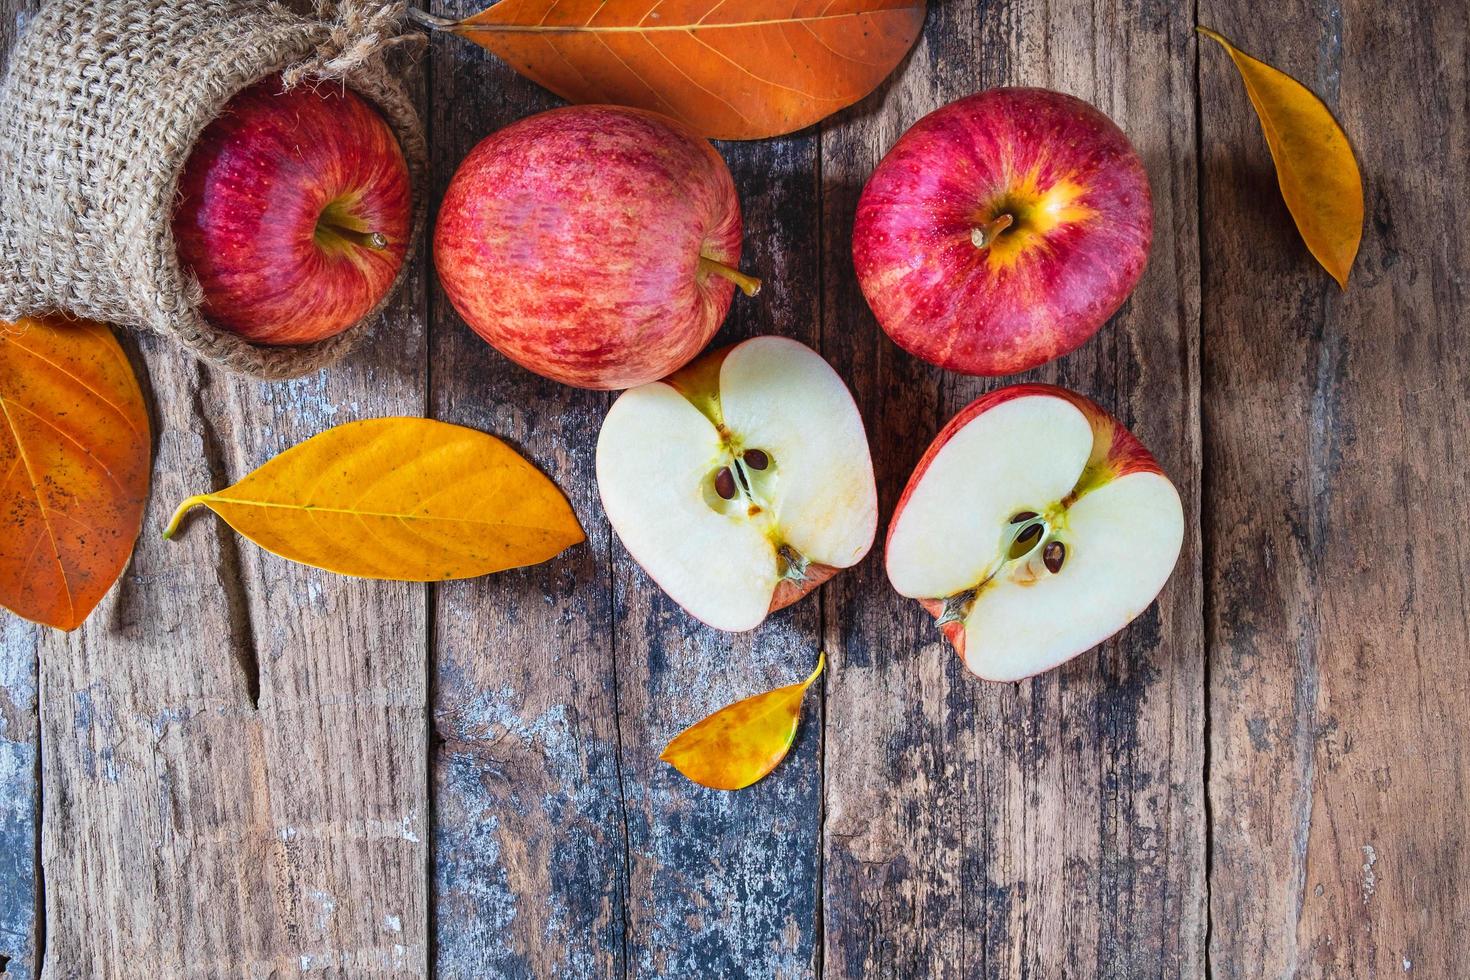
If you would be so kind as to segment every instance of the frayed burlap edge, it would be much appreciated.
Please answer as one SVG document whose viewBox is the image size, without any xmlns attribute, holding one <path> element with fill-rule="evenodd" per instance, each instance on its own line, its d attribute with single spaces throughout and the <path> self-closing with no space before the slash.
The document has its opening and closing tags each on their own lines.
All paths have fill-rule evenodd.
<svg viewBox="0 0 1470 980">
<path fill-rule="evenodd" d="M 127 202 L 126 242 L 108 240 L 113 225 L 90 214 L 108 206 L 108 191 L 88 193 L 87 183 L 109 179 L 104 173 L 68 173 L 64 207 L 46 200 L 51 213 L 27 228 L 24 198 L 14 214 L 7 200 L 0 239 L 5 248 L 39 251 L 3 265 L 8 282 L 0 282 L 0 317 L 11 319 L 51 312 L 62 312 L 170 335 L 197 356 L 241 374 L 271 380 L 304 376 L 335 362 L 369 337 L 413 265 L 412 256 L 423 233 L 426 211 L 427 148 L 414 102 L 384 61 L 388 49 L 419 38 L 394 35 L 403 4 L 342 4 L 334 23 L 298 17 L 277 6 L 225 0 L 54 0 L 30 25 L 41 37 L 25 36 L 14 53 L 0 96 L 0 108 L 31 86 L 46 84 L 47 63 L 69 53 L 52 47 L 93 44 L 87 55 L 95 65 L 110 66 L 134 52 L 128 33 L 152 22 L 167 23 L 185 8 L 195 17 L 235 17 L 228 32 L 236 41 L 218 55 L 225 67 L 215 70 L 208 51 L 192 51 L 193 69 L 216 73 L 209 95 L 181 107 L 182 146 L 191 147 L 232 96 L 255 82 L 278 72 L 299 84 L 345 84 L 379 109 L 399 140 L 412 180 L 413 212 L 408 256 L 387 295 L 362 321 L 337 336 L 312 344 L 284 348 L 253 344 L 208 322 L 201 314 L 202 290 L 179 263 L 170 223 L 187 150 L 170 159 L 170 171 L 143 179 L 147 200 Z M 90 246 L 93 264 L 57 262 L 56 250 L 66 248 L 67 231 Z M 12 154 L 7 164 L 29 166 L 36 147 Z M 89 107 L 83 89 L 72 110 L 84 115 Z M 179 47 L 200 43 L 198 32 L 179 38 Z M 76 137 L 59 123 L 54 128 L 62 140 Z M 55 212 L 82 212 L 58 223 Z M 33 181 L 53 179 L 53 174 L 31 172 Z M 143 73 L 158 75 L 158 66 L 144 65 Z M 20 84 L 13 75 L 30 71 Z M 198 76 L 190 78 L 197 95 Z"/>
</svg>

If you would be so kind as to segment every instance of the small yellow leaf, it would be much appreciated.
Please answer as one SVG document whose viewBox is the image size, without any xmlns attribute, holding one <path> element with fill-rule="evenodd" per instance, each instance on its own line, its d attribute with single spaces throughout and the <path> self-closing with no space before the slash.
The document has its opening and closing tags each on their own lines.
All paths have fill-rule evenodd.
<svg viewBox="0 0 1470 980">
<path fill-rule="evenodd" d="M 690 780 L 713 789 L 738 790 L 755 783 L 772 771 L 788 752 L 795 739 L 805 692 L 824 669 L 825 657 L 822 653 L 815 669 L 805 680 L 744 699 L 715 712 L 679 734 L 667 745 L 659 759 L 671 764 Z"/>
<path fill-rule="evenodd" d="M 171 538 L 185 512 L 199 504 L 209 507 L 240 533 L 277 555 L 322 569 L 358 577 L 418 581 L 464 578 L 541 562 L 585 538 L 565 497 L 546 477 L 500 440 L 469 428 L 422 418 L 367 419 L 334 427 L 278 455 L 230 488 L 189 498 L 180 505 L 163 536 Z"/>
<path fill-rule="evenodd" d="M 1308 249 L 1344 289 L 1361 240 L 1364 211 L 1362 180 L 1349 140 L 1321 100 L 1292 77 L 1236 49 L 1226 38 L 1209 28 L 1197 27 L 1198 32 L 1220 44 L 1231 57 L 1241 75 L 1264 132 L 1276 169 L 1283 196 Z"/>
</svg>

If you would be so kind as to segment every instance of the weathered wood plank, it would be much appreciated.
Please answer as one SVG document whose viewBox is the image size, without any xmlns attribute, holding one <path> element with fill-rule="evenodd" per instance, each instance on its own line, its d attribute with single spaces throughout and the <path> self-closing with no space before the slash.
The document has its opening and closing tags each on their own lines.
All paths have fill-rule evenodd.
<svg viewBox="0 0 1470 980">
<path fill-rule="evenodd" d="M 37 705 L 37 651 L 43 629 L 0 610 L 0 976 L 30 980 L 39 974 L 42 939 L 39 911 L 41 882 L 38 874 L 39 834 L 39 727 Z M 5 70 L 10 49 L 36 6 L 35 0 L 0 0 L 0 74 Z"/>
<path fill-rule="evenodd" d="M 669 739 L 693 722 L 735 700 L 801 679 L 814 665 L 820 645 L 821 599 L 810 596 L 771 617 L 755 632 L 731 636 L 705 626 L 676 606 L 617 543 L 613 550 L 617 601 L 614 629 L 631 863 L 628 944 L 629 974 L 641 977 L 749 975 L 782 978 L 814 976 L 816 968 L 820 794 L 821 701 L 811 695 L 798 741 L 787 761 L 761 783 L 736 793 L 704 789 L 657 759 Z M 743 268 L 764 278 L 762 292 L 752 300 L 737 294 L 731 315 L 711 346 L 714 350 L 750 336 L 778 333 L 818 348 L 820 271 L 817 136 L 809 133 L 757 143 L 719 143 L 740 193 L 745 229 Z"/>
<path fill-rule="evenodd" d="M 1179 566 L 1159 602 L 1119 637 L 1061 669 L 1017 685 L 988 685 L 968 675 L 919 608 L 895 597 L 877 560 L 827 588 L 827 647 L 833 658 L 827 701 L 823 916 L 826 972 L 843 977 L 1197 976 L 1203 969 L 1204 914 L 1202 649 L 1199 540 L 1191 529 Z M 1199 478 L 1197 339 L 1198 317 L 1192 23 L 1188 9 L 1148 3 L 933 5 L 922 41 L 902 73 L 857 113 L 823 129 L 824 341 L 854 385 L 872 437 L 885 521 L 915 461 L 944 420 L 994 383 L 948 375 L 910 358 L 880 332 L 854 284 L 849 237 L 857 196 L 872 167 L 908 124 L 952 99 L 1001 83 L 1043 85 L 1086 97 L 1117 120 L 1138 146 L 1150 174 L 1155 206 L 1155 243 L 1145 280 L 1112 324 L 1079 351 L 1031 376 L 1072 386 L 1117 413 L 1155 453 L 1182 491 L 1193 530 Z"/>
<path fill-rule="evenodd" d="M 535 462 L 566 492 L 588 535 L 588 542 L 543 565 L 433 588 L 434 851 L 433 892 L 437 975 L 445 980 L 622 975 L 626 852 L 618 764 L 617 690 L 612 655 L 608 535 L 598 499 L 593 466 L 595 438 L 610 396 L 567 387 L 533 375 L 506 360 L 469 330 L 436 286 L 432 295 L 431 408 L 434 417 L 472 426 L 505 439 Z M 461 160 L 480 139 L 517 118 L 556 104 L 554 98 L 469 43 L 454 37 L 436 37 L 430 58 L 432 157 L 435 193 L 441 193 Z M 480 9 L 472 0 L 435 12 L 463 16 Z"/>
<path fill-rule="evenodd" d="M 1201 53 L 1206 469 L 1212 479 L 1204 520 L 1211 561 L 1207 626 L 1211 654 L 1212 966 L 1217 977 L 1463 976 L 1463 926 L 1470 921 L 1467 758 L 1463 719 L 1470 707 L 1465 657 L 1470 556 L 1459 532 L 1470 520 L 1464 461 L 1470 454 L 1470 362 L 1463 339 L 1470 246 L 1459 201 L 1470 178 L 1470 51 L 1463 9 L 1454 5 L 1297 2 L 1272 5 L 1206 0 L 1200 19 L 1306 83 L 1332 107 L 1355 145 L 1365 180 L 1368 210 L 1363 247 L 1345 293 L 1310 258 L 1283 206 L 1260 130 L 1229 60 L 1207 45 Z"/>
<path fill-rule="evenodd" d="M 421 360 L 411 296 L 373 351 L 334 371 L 331 380 L 274 387 L 222 378 L 187 361 L 161 340 L 144 341 L 159 436 L 152 499 L 132 569 L 84 628 L 65 637 L 48 635 L 40 653 L 48 965 L 63 975 L 291 975 L 333 967 L 355 976 L 423 973 L 426 944 L 422 590 L 414 585 L 354 581 L 288 564 L 241 542 L 213 519 L 195 520 L 179 542 L 165 544 L 157 534 L 175 500 L 202 487 L 224 485 L 279 450 L 347 417 L 420 411 L 414 377 L 388 368 L 407 348 L 410 373 Z"/>
<path fill-rule="evenodd" d="M 424 412 L 423 290 L 414 283 L 366 349 L 325 375 L 279 385 L 242 381 L 199 366 L 163 339 L 128 340 L 145 375 L 157 445 L 150 505 L 131 568 L 84 627 L 70 635 L 47 633 L 41 644 L 41 724 L 47 971 L 58 976 L 292 976 L 313 973 L 362 977 L 426 974 L 425 602 L 422 586 L 352 580 L 290 564 L 238 539 L 221 521 L 193 518 L 180 539 L 166 544 L 158 533 L 175 503 L 192 492 L 227 485 L 272 455 L 336 423 L 369 416 Z"/>
<path fill-rule="evenodd" d="M 5 613 L 0 613 L 0 976 L 30 980 L 38 974 L 39 936 L 37 932 L 39 891 L 36 860 L 38 849 L 38 732 L 36 694 L 36 650 L 42 628 Z"/>
</svg>

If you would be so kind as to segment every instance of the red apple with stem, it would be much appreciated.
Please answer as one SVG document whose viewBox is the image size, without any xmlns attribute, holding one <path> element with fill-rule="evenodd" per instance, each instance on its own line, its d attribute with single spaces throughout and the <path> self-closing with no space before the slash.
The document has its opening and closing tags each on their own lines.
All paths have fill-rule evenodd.
<svg viewBox="0 0 1470 980">
<path fill-rule="evenodd" d="M 754 296 L 760 281 L 738 272 L 743 224 L 734 184 L 726 165 L 710 143 L 679 122 L 650 112 L 613 106 L 573 106 L 525 118 L 492 134 L 470 152 L 450 182 L 437 219 L 433 253 L 441 284 L 456 310 L 481 337 L 526 369 L 570 385 L 606 389 L 630 388 L 663 378 L 689 362 L 713 336 L 728 311 L 736 286 Z"/>
<path fill-rule="evenodd" d="M 956 101 L 924 117 L 902 136 L 872 174 L 859 201 L 853 235 L 853 253 L 859 284 L 882 328 L 902 347 L 926 361 L 961 373 L 993 376 L 1025 371 L 1071 351 L 1091 337 L 1123 303 L 1142 275 L 1152 238 L 1151 196 L 1143 165 L 1124 133 L 1100 111 L 1073 96 L 1035 88 L 998 88 Z"/>
<path fill-rule="evenodd" d="M 895 509 L 887 537 L 886 564 L 891 583 L 900 594 L 920 600 L 973 673 L 990 680 L 1017 680 L 1056 666 L 1105 640 L 1141 613 L 1160 592 L 1175 564 L 1183 542 L 1183 508 L 1177 491 L 1149 452 L 1117 419 L 1083 396 L 1051 385 L 1022 384 L 991 392 L 966 407 L 941 431 L 917 465 Z"/>
<path fill-rule="evenodd" d="M 412 206 L 409 171 L 394 133 L 376 109 L 340 83 L 308 82 L 287 90 L 277 76 L 239 92 L 200 136 L 181 174 L 173 230 L 180 260 L 201 282 L 206 319 L 255 343 L 277 345 L 308 343 L 335 335 L 363 319 L 389 291 L 404 259 L 410 237 Z"/>
</svg>

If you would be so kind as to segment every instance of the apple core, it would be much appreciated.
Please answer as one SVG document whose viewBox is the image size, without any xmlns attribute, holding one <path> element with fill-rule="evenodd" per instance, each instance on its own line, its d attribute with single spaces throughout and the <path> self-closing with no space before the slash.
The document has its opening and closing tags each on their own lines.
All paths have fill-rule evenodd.
<svg viewBox="0 0 1470 980">
<path fill-rule="evenodd" d="M 1143 611 L 1166 582 L 1183 542 L 1183 513 L 1178 494 L 1147 451 L 1118 421 L 1082 396 L 1048 385 L 1017 385 L 989 394 L 965 409 L 942 431 L 917 467 L 899 503 L 888 535 L 887 570 L 898 592 L 920 601 L 974 673 L 991 680 L 1016 680 L 1053 667 L 1103 641 Z"/>
<path fill-rule="evenodd" d="M 876 490 L 865 432 L 850 392 L 830 366 L 809 347 L 783 338 L 762 336 L 707 355 L 664 380 L 628 390 L 612 405 L 598 438 L 597 482 L 609 520 L 628 551 L 677 603 L 707 624 L 728 631 L 745 631 L 864 556 L 876 532 Z"/>
</svg>

